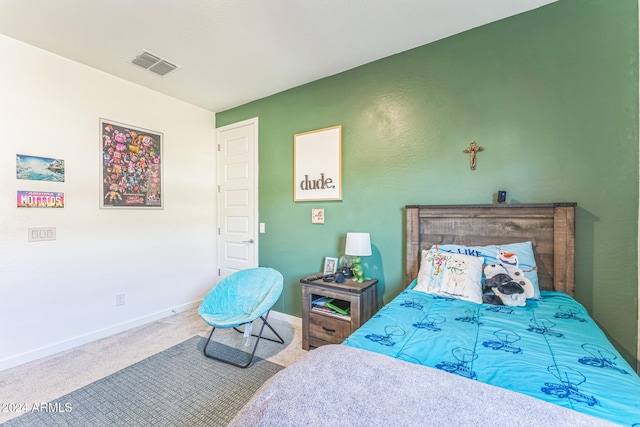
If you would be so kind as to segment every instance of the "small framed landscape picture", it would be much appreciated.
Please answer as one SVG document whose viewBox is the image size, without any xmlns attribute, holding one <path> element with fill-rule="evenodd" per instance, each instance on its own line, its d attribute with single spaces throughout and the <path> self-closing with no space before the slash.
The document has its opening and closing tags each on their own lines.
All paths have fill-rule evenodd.
<svg viewBox="0 0 640 427">
<path fill-rule="evenodd" d="M 338 259 L 333 257 L 325 257 L 325 261 L 323 275 L 328 276 L 326 275 L 331 275 L 335 274 L 337 267 Z"/>
</svg>

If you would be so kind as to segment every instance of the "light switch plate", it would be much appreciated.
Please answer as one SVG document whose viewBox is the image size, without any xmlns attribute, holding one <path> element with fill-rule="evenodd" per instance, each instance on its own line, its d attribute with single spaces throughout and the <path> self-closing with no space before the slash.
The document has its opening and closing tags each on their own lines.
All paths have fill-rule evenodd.
<svg viewBox="0 0 640 427">
<path fill-rule="evenodd" d="M 28 242 L 45 241 L 51 241 L 56 240 L 56 227 L 38 227 L 36 228 L 28 228 Z"/>
</svg>

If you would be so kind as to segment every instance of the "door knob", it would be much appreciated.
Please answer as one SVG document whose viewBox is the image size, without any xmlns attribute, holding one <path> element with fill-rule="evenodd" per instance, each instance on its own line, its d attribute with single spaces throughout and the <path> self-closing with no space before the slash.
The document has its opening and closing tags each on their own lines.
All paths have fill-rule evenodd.
<svg viewBox="0 0 640 427">
<path fill-rule="evenodd" d="M 254 243 L 254 239 L 250 238 L 252 239 L 243 241 L 243 243 L 247 243 L 251 244 Z"/>
</svg>

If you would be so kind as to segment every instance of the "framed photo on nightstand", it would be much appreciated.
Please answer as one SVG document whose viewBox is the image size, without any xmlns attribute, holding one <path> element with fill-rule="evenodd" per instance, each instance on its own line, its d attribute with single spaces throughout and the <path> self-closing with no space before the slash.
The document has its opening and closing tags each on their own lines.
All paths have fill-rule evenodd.
<svg viewBox="0 0 640 427">
<path fill-rule="evenodd" d="M 337 268 L 338 260 L 337 258 L 329 257 L 325 257 L 325 261 L 323 273 L 326 276 L 335 274 Z"/>
</svg>

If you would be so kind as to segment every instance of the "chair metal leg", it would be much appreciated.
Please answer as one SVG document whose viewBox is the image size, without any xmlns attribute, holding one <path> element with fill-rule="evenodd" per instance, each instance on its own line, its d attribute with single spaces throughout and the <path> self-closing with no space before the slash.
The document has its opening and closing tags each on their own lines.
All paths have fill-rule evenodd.
<svg viewBox="0 0 640 427">
<path fill-rule="evenodd" d="M 214 326 L 204 346 L 203 352 L 206 357 L 210 358 L 226 363 L 230 364 L 237 367 L 244 368 L 248 367 L 251 363 L 254 357 L 260 339 L 264 339 L 282 344 L 284 344 L 284 340 L 282 338 L 273 328 L 267 321 L 270 310 L 264 316 L 260 316 L 263 322 L 258 335 L 252 334 L 252 336 L 257 337 L 254 347 L 250 356 L 247 362 L 243 364 L 234 362 L 234 361 L 207 354 L 207 348 L 213 334 L 216 328 Z M 278 340 L 266 337 L 262 337 L 262 335 L 265 325 L 269 327 L 274 334 L 280 339 Z M 233 327 L 236 331 L 241 332 L 237 328 Z"/>
<path fill-rule="evenodd" d="M 263 339 L 282 344 L 284 344 L 284 340 L 267 321 L 267 318 L 270 312 L 269 310 L 265 315 L 260 317 L 263 322 L 263 326 L 262 327 L 263 329 L 265 325 L 275 334 L 278 339 L 266 337 L 266 336 L 260 337 Z M 241 330 L 236 327 L 232 328 L 240 333 L 244 333 L 245 332 Z M 254 337 L 259 337 L 258 335 L 254 334 L 250 335 Z M 262 333 L 262 329 L 261 329 L 260 333 Z M 245 327 L 246 329 L 246 324 Z"/>
</svg>

